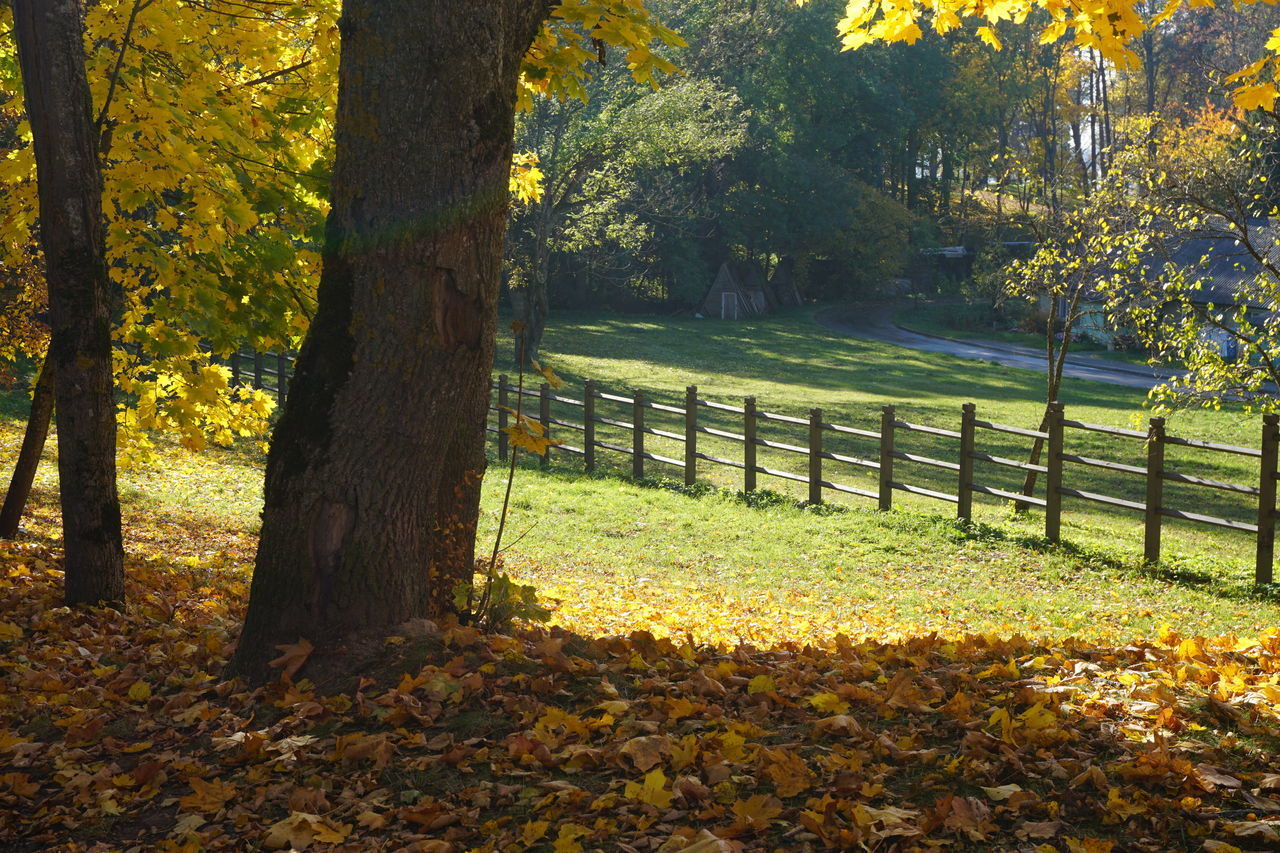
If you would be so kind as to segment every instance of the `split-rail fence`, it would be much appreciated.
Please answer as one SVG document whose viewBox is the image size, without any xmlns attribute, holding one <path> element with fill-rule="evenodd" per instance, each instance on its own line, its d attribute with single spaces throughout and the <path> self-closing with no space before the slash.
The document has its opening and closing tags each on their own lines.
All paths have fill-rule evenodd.
<svg viewBox="0 0 1280 853">
<path fill-rule="evenodd" d="M 1064 497 L 1140 514 L 1143 524 L 1144 560 L 1152 564 L 1160 560 L 1163 520 L 1168 518 L 1250 534 L 1255 540 L 1255 582 L 1262 585 L 1273 582 L 1280 423 L 1280 415 L 1266 415 L 1261 419 L 1260 446 L 1254 448 L 1168 435 L 1163 417 L 1151 417 L 1146 431 L 1107 426 L 1069 419 L 1061 402 L 1051 404 L 1041 431 L 979 419 L 975 403 L 964 404 L 955 430 L 900 420 L 893 405 L 883 405 L 877 430 L 832 423 L 815 407 L 805 419 L 761 409 L 753 396 L 737 406 L 702 398 L 694 385 L 687 388 L 683 407 L 649 401 L 643 389 L 626 396 L 599 391 L 594 381 L 585 380 L 582 399 L 557 394 L 546 384 L 524 391 L 547 437 L 567 429 L 581 435 L 579 442 L 554 444 L 553 452 L 582 456 L 586 472 L 595 471 L 601 451 L 629 458 L 633 478 L 644 479 L 648 461 L 681 469 L 686 486 L 697 483 L 699 462 L 741 470 L 743 491 L 757 491 L 760 475 L 806 485 L 810 504 L 821 504 L 827 491 L 875 501 L 880 510 L 891 510 L 896 491 L 954 505 L 958 519 L 972 520 L 974 494 L 991 496 L 1044 510 L 1044 537 L 1052 543 L 1060 540 Z M 1165 462 L 1165 450 L 1172 445 L 1246 458 L 1257 468 L 1251 484 L 1234 483 L 1175 470 Z M 1167 482 L 1233 494 L 1256 505 L 1255 521 L 1240 521 L 1168 507 L 1163 496 Z M 233 384 L 274 391 L 281 401 L 285 397 L 293 360 L 276 353 L 236 353 L 228 359 Z M 1074 488 L 1063 481 L 1068 465 L 1098 469 L 1110 475 L 1141 478 L 1146 498 L 1139 500 Z M 1145 449 L 1145 464 L 1137 465 L 1069 452 L 1069 437 L 1082 431 L 1135 442 Z M 485 428 L 495 435 L 499 458 L 505 460 L 511 451 L 507 431 L 518 390 L 504 374 L 495 382 L 494 421 Z M 981 482 L 974 473 L 977 461 L 1042 478 L 1041 496 Z M 979 439 L 993 433 L 1037 441 L 1044 446 L 1038 463 L 987 453 Z M 912 483 L 894 469 L 897 461 L 939 470 L 954 478 L 954 492 Z M 906 434 L 925 435 L 953 447 L 949 460 L 906 451 L 899 439 Z M 871 442 L 878 450 L 867 459 L 823 448 L 827 436 L 851 437 Z M 761 448 L 805 458 L 804 473 L 759 464 Z M 742 446 L 737 459 L 703 452 L 698 442 L 703 435 Z M 646 450 L 646 436 L 678 442 L 684 447 L 680 459 Z M 802 444 L 776 440 L 760 433 L 771 424 L 801 429 Z M 683 420 L 683 430 L 664 429 L 645 423 L 648 413 L 663 413 Z M 874 489 L 834 479 L 850 469 L 874 474 Z M 741 432 L 711 426 L 699 413 L 708 411 L 740 423 Z M 598 439 L 598 426 L 630 434 L 626 445 Z M 552 417 L 552 403 L 581 412 L 581 418 Z M 605 417 L 599 406 L 624 407 L 621 415 Z"/>
<path fill-rule="evenodd" d="M 808 419 L 762 410 L 754 397 L 746 397 L 740 407 L 702 398 L 694 385 L 687 388 L 683 407 L 651 402 L 640 389 L 626 396 L 598 391 L 593 380 L 585 380 L 582 399 L 555 394 L 547 384 L 526 391 L 531 417 L 539 422 L 548 437 L 569 430 L 580 435 L 580 441 L 555 444 L 552 451 L 583 456 L 586 472 L 595 471 L 601 451 L 630 458 L 632 477 L 643 479 L 648 461 L 681 469 L 686 486 L 697 483 L 699 463 L 740 469 L 745 492 L 757 490 L 760 475 L 806 485 L 810 504 L 821 504 L 827 491 L 873 500 L 882 511 L 892 509 L 895 491 L 955 505 L 958 519 L 972 520 L 974 494 L 988 495 L 1044 510 L 1044 537 L 1051 542 L 1060 541 L 1063 498 L 1073 498 L 1142 515 L 1145 562 L 1160 560 L 1162 521 L 1169 518 L 1251 534 L 1256 542 L 1255 582 L 1272 583 L 1276 524 L 1277 459 L 1280 448 L 1280 415 L 1263 416 L 1259 449 L 1168 435 L 1163 417 L 1151 417 L 1146 432 L 1070 420 L 1062 403 L 1051 403 L 1042 431 L 981 420 L 973 403 L 963 405 L 956 431 L 900 420 L 893 405 L 883 405 L 877 430 L 828 422 L 819 408 L 810 409 Z M 1252 484 L 1233 483 L 1173 470 L 1165 461 L 1165 450 L 1173 445 L 1256 460 L 1257 476 Z M 1256 522 L 1240 521 L 1166 507 L 1163 488 L 1171 482 L 1243 496 L 1256 505 Z M 1139 501 L 1071 487 L 1063 480 L 1068 465 L 1100 469 L 1112 475 L 1142 478 L 1146 499 Z M 1144 445 L 1146 465 L 1134 465 L 1070 452 L 1068 435 L 1087 431 Z M 973 464 L 979 461 L 1033 475 L 1043 480 L 1043 497 L 979 482 Z M 980 439 L 991 432 L 1036 440 L 1042 445 L 1041 464 L 985 453 Z M 486 428 L 495 434 L 499 458 L 511 453 L 508 432 L 517 391 L 504 374 L 496 381 L 495 422 Z M 910 462 L 954 475 L 954 492 L 911 483 L 895 472 L 895 462 Z M 909 452 L 901 448 L 903 434 L 921 434 L 950 443 L 954 451 L 950 460 Z M 879 447 L 872 459 L 825 450 L 824 437 L 855 436 Z M 804 474 L 758 464 L 761 447 L 806 458 Z M 703 435 L 742 445 L 737 459 L 705 453 L 698 445 Z M 763 437 L 762 425 L 781 424 L 808 437 L 800 444 Z M 683 444 L 682 458 L 656 454 L 645 448 L 649 435 Z M 875 473 L 876 488 L 865 488 L 835 479 L 849 469 Z M 684 419 L 680 432 L 647 425 L 646 415 L 656 412 Z M 700 412 L 711 412 L 740 421 L 741 433 L 700 422 Z M 597 429 L 603 425 L 630 435 L 629 445 L 598 440 Z M 552 418 L 552 403 L 581 412 L 580 419 Z M 621 417 L 605 417 L 599 410 L 602 404 L 625 409 Z"/>
</svg>

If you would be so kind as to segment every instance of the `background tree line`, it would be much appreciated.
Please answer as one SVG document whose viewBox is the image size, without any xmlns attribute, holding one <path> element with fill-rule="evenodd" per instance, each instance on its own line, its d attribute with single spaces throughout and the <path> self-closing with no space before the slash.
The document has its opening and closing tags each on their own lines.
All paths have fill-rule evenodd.
<svg viewBox="0 0 1280 853">
<path fill-rule="evenodd" d="M 732 259 L 754 262 L 765 276 L 788 276 L 807 298 L 865 298 L 894 277 L 908 275 L 930 288 L 957 271 L 932 267 L 919 259 L 920 248 L 1039 239 L 1054 216 L 1087 200 L 1107 174 L 1130 118 L 1154 113 L 1178 122 L 1207 106 L 1225 109 L 1231 101 L 1226 77 L 1261 53 L 1280 15 L 1266 5 L 1221 9 L 1182 8 L 1162 17 L 1163 4 L 1141 3 L 1133 9 L 1149 27 L 1132 46 L 1133 62 L 1119 62 L 1095 49 L 1041 38 L 1052 18 L 1036 9 L 1023 20 L 1002 20 L 986 31 L 925 32 L 915 43 L 876 44 L 843 52 L 831 29 L 844 4 L 822 0 L 798 8 L 787 0 L 710 0 L 696 4 L 657 1 L 653 10 L 683 34 L 689 47 L 668 52 L 682 72 L 659 91 L 640 90 L 618 68 L 607 68 L 588 84 L 588 103 L 545 101 L 518 120 L 517 149 L 536 153 L 547 179 L 547 196 L 513 215 L 506 251 L 513 302 L 537 340 L 550 307 L 609 306 L 623 310 L 695 310 L 722 262 Z"/>
</svg>

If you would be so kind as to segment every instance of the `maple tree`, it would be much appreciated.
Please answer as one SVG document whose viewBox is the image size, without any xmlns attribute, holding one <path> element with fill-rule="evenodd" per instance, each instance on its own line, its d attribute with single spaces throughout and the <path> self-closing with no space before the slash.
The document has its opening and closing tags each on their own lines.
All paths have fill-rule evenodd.
<svg viewBox="0 0 1280 853">
<path fill-rule="evenodd" d="M 314 301 L 315 245 L 323 210 L 332 102 L 336 3 L 314 2 L 282 9 L 273 4 L 164 4 L 150 0 L 93 3 L 86 13 L 85 34 L 96 146 L 103 178 L 104 251 L 116 297 L 112 307 L 113 367 L 125 453 L 149 454 L 155 430 L 173 433 L 192 450 L 264 432 L 274 403 L 264 392 L 230 387 L 228 369 L 218 362 L 246 343 L 258 349 L 288 349 L 304 330 Z M 6 215 L 0 222 L 0 266 L 15 285 L 0 305 L 0 359 L 43 358 L 48 339 L 39 317 L 46 303 L 32 236 L 38 190 L 17 62 L 0 63 L 0 113 L 7 128 L 0 170 L 6 183 Z M 52 382 L 36 382 L 28 430 L 0 516 L 0 536 L 16 533 L 52 413 Z"/>
<path fill-rule="evenodd" d="M 1184 6 L 1213 7 L 1213 2 L 1186 4 L 1178 0 L 1162 4 L 1155 13 L 1137 0 L 1095 0 L 1085 3 L 1068 3 L 1061 0 L 1004 0 L 920 2 L 916 0 L 852 0 L 837 28 L 845 48 L 855 49 L 874 42 L 914 42 L 923 35 L 922 23 L 941 35 L 957 29 L 969 22 L 978 24 L 975 31 L 984 42 L 998 49 L 1003 45 L 997 26 L 1003 21 L 1022 21 L 1039 9 L 1048 14 L 1040 33 L 1041 44 L 1067 39 L 1077 48 L 1092 50 L 1117 67 L 1137 67 L 1148 46 L 1141 43 L 1144 35 L 1176 15 Z M 1277 96 L 1275 77 L 1280 64 L 1280 30 L 1275 31 L 1266 47 L 1269 55 L 1258 58 L 1229 76 L 1226 81 L 1235 85 L 1233 96 L 1237 105 L 1245 109 L 1273 109 Z"/>
<path fill-rule="evenodd" d="M 127 397 L 121 412 L 121 429 L 130 447 L 146 451 L 152 430 L 174 432 L 193 449 L 264 431 L 272 402 L 263 394 L 229 387 L 227 368 L 215 363 L 239 347 L 288 349 L 302 334 L 312 311 L 328 157 L 336 59 L 336 2 L 309 2 L 282 9 L 271 3 L 249 3 L 238 11 L 229 5 L 124 0 L 92 4 L 85 17 L 86 43 L 109 48 L 90 51 L 88 72 L 103 172 L 106 257 L 122 301 L 115 314 L 116 382 Z M 7 215 L 0 225 L 0 248 L 7 269 L 28 258 L 37 187 L 21 104 L 22 82 L 13 65 L 0 64 L 5 120 L 15 129 L 0 165 L 7 190 Z M 5 342 L 6 354 L 43 355 L 40 334 Z M 10 322 L 21 322 L 39 293 L 5 307 Z M 42 283 L 35 277 L 26 286 L 38 290 Z"/>
<path fill-rule="evenodd" d="M 274 646 L 304 637 L 333 646 L 347 636 L 454 609 L 454 587 L 472 581 L 484 438 L 517 102 L 536 91 L 556 97 L 580 94 L 586 65 L 607 43 L 625 52 L 634 78 L 647 82 L 669 65 L 652 52 L 651 43 L 676 39 L 633 0 L 596 3 L 495 2 L 447 4 L 428 14 L 416 4 L 351 0 L 344 5 L 331 211 L 328 217 L 318 307 L 296 366 L 295 378 L 268 457 L 263 528 L 245 627 L 237 652 L 235 671 L 262 678 Z"/>
<path fill-rule="evenodd" d="M 101 183 L 84 62 L 81 10 L 77 0 L 40 4 L 19 0 L 13 7 L 14 33 L 26 86 L 25 99 L 31 127 L 33 152 L 40 178 L 40 236 L 46 267 L 51 330 L 50 355 L 52 382 L 61 415 L 58 436 L 60 486 L 63 521 L 65 597 L 68 604 L 122 601 L 123 595 L 123 548 L 115 473 L 116 425 L 112 396 L 109 283 L 104 255 L 101 215 Z"/>
</svg>

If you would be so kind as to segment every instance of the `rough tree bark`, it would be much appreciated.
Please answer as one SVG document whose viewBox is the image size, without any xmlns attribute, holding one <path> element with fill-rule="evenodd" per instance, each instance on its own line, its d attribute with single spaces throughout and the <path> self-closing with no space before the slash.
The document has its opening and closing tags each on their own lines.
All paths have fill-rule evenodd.
<svg viewBox="0 0 1280 853">
<path fill-rule="evenodd" d="M 115 466 L 116 428 L 112 373 L 110 291 L 103 246 L 102 186 L 84 57 L 82 8 L 78 0 L 13 0 L 14 28 L 37 169 L 41 242 L 46 264 L 51 328 L 49 359 L 53 367 L 58 426 L 59 471 L 65 558 L 65 597 L 68 604 L 123 601 L 124 595 L 123 551 Z"/>
<path fill-rule="evenodd" d="M 32 395 L 32 400 L 22 443 L 0 514 L 0 539 L 13 539 L 17 534 L 46 442 L 54 406 L 54 387 L 52 362 L 47 356 L 44 361 Z"/>
<path fill-rule="evenodd" d="M 266 676 L 275 645 L 307 638 L 319 648 L 337 649 L 345 638 L 451 610 L 454 585 L 471 579 L 507 204 L 519 63 L 551 6 L 550 0 L 346 0 L 342 16 L 335 169 L 318 306 L 268 458 L 262 531 L 245 626 L 230 671 L 256 680 Z"/>
</svg>

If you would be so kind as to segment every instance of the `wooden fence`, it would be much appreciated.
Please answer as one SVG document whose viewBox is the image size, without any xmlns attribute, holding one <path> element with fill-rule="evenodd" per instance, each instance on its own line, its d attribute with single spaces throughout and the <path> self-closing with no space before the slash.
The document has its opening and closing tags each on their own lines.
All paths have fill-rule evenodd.
<svg viewBox="0 0 1280 853">
<path fill-rule="evenodd" d="M 249 386 L 257 390 L 268 390 L 274 392 L 279 403 L 283 404 L 286 397 L 294 359 L 282 353 L 243 352 L 237 351 L 225 360 L 231 372 L 230 384 L 234 387 Z"/>
<path fill-rule="evenodd" d="M 973 403 L 962 406 L 958 431 L 902 421 L 891 404 L 883 406 L 878 431 L 826 422 L 821 409 L 811 409 L 807 419 L 762 410 L 754 397 L 746 397 L 741 407 L 703 399 L 694 385 L 687 388 L 683 407 L 650 402 L 641 389 L 624 396 L 597 391 L 594 381 L 586 380 L 582 399 L 557 395 L 545 384 L 526 392 L 548 437 L 567 429 L 581 435 L 581 442 L 556 444 L 553 450 L 583 457 L 586 471 L 595 471 L 600 451 L 629 457 L 634 478 L 644 478 L 647 461 L 680 468 L 687 486 L 697 482 L 699 462 L 740 469 L 744 491 L 757 490 L 759 474 L 807 485 L 809 503 L 822 503 L 825 490 L 876 501 L 880 510 L 891 510 L 896 491 L 955 505 L 958 518 L 972 519 L 974 493 L 992 496 L 1043 509 L 1045 538 L 1059 542 L 1064 496 L 1141 514 L 1144 525 L 1144 560 L 1154 563 L 1160 559 L 1162 520 L 1168 518 L 1253 534 L 1256 544 L 1255 579 L 1258 584 L 1272 583 L 1276 517 L 1277 458 L 1280 447 L 1280 415 L 1265 415 L 1262 420 L 1260 449 L 1168 436 L 1163 418 L 1152 418 L 1146 432 L 1069 420 L 1061 403 L 1051 403 L 1043 432 L 981 420 Z M 1226 482 L 1171 470 L 1165 463 L 1165 449 L 1173 445 L 1257 460 L 1256 485 Z M 1166 507 L 1163 487 L 1170 482 L 1245 496 L 1256 505 L 1256 522 L 1244 522 Z M 1063 483 L 1066 465 L 1098 468 L 1112 475 L 1143 478 L 1146 500 L 1138 501 L 1069 487 Z M 1135 465 L 1068 452 L 1068 436 L 1076 432 L 1092 432 L 1145 445 L 1145 465 Z M 1044 484 L 1042 497 L 978 482 L 974 469 L 975 460 L 1037 476 Z M 982 452 L 979 438 L 993 432 L 1043 442 L 1042 465 Z M 507 432 L 515 389 L 504 374 L 496 383 L 496 424 L 486 428 L 496 434 L 498 456 L 505 460 L 510 450 Z M 955 477 L 955 492 L 910 483 L 894 473 L 898 460 L 941 470 Z M 923 434 L 953 445 L 955 461 L 906 452 L 897 444 L 902 434 Z M 850 436 L 875 443 L 879 450 L 872 459 L 824 450 L 824 436 Z M 805 474 L 758 464 L 760 447 L 807 458 Z M 771 440 L 760 435 L 763 424 L 779 424 L 802 428 L 807 437 L 803 444 Z M 698 449 L 701 435 L 742 445 L 739 459 L 708 454 Z M 682 443 L 682 458 L 660 455 L 645 449 L 648 435 Z M 879 486 L 873 489 L 836 481 L 838 471 L 874 471 Z M 683 418 L 680 432 L 646 425 L 646 414 L 656 412 Z M 741 433 L 700 423 L 700 411 L 741 421 Z M 600 425 L 629 433 L 629 446 L 596 439 Z M 552 418 L 552 402 L 581 411 L 581 419 Z M 597 404 L 622 406 L 631 419 L 601 416 Z"/>
</svg>

